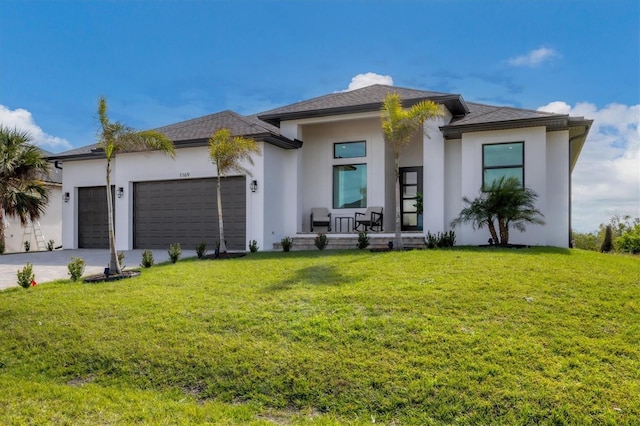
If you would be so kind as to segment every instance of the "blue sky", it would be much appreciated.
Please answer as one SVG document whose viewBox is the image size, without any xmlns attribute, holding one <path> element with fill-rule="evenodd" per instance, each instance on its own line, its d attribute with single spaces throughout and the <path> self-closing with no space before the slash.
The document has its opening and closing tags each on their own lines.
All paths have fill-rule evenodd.
<svg viewBox="0 0 640 426">
<path fill-rule="evenodd" d="M 574 174 L 574 226 L 583 231 L 594 230 L 612 214 L 640 215 L 640 167 L 638 126 L 640 119 L 640 7 L 637 1 L 616 0 L 606 1 L 462 1 L 458 0 L 410 1 L 318 1 L 292 0 L 180 1 L 162 0 L 26 1 L 4 0 L 0 7 L 0 122 L 28 129 L 43 148 L 56 152 L 95 142 L 97 100 L 102 94 L 108 98 L 111 117 L 142 130 L 229 109 L 246 115 L 348 88 L 351 82 L 388 81 L 397 86 L 462 94 L 467 101 L 564 112 L 597 119 Z"/>
</svg>

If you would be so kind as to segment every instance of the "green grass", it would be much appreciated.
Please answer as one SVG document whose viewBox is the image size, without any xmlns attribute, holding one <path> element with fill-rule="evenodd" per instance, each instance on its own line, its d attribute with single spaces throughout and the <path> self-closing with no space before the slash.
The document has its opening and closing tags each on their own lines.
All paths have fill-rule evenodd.
<svg viewBox="0 0 640 426">
<path fill-rule="evenodd" d="M 187 260 L 146 269 L 141 277 L 112 283 L 85 284 L 62 281 L 25 290 L 17 287 L 0 293 L 0 424 L 270 424 L 367 424 L 372 422 L 390 424 L 636 424 L 640 415 L 640 258 L 582 251 L 540 248 L 517 250 L 458 248 L 448 250 L 372 253 L 368 251 L 260 253 L 234 260 L 214 261 Z"/>
</svg>

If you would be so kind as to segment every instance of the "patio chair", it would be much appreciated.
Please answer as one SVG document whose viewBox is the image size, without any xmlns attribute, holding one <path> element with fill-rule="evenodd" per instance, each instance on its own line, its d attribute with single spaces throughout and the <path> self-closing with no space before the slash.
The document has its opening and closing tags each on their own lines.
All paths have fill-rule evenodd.
<svg viewBox="0 0 640 426">
<path fill-rule="evenodd" d="M 331 232 L 331 214 L 327 208 L 311 208 L 310 223 L 310 231 L 313 232 L 315 226 L 327 227 L 327 232 Z"/>
<path fill-rule="evenodd" d="M 364 214 L 356 211 L 354 221 L 354 231 L 360 231 L 359 227 L 363 227 L 364 233 L 368 230 L 377 231 L 383 230 L 383 207 L 368 207 Z"/>
</svg>

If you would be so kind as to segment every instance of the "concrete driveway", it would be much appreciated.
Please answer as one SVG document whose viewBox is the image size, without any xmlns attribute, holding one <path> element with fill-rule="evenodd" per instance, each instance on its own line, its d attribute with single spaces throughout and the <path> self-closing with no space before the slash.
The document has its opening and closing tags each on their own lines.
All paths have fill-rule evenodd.
<svg viewBox="0 0 640 426">
<path fill-rule="evenodd" d="M 40 284 L 59 279 L 69 279 L 67 265 L 73 256 L 83 258 L 86 264 L 85 275 L 90 275 L 103 272 L 108 263 L 110 258 L 108 250 L 100 249 L 79 249 L 77 250 L 60 250 L 49 252 L 38 252 L 7 254 L 0 255 L 0 290 L 18 285 L 17 280 L 17 271 L 25 266 L 27 262 L 32 263 L 36 282 Z M 125 266 L 129 268 L 140 266 L 143 250 L 124 251 L 125 256 L 124 261 Z M 164 262 L 169 260 L 167 250 L 152 250 L 155 264 Z M 181 258 L 196 257 L 195 250 L 183 250 Z"/>
</svg>

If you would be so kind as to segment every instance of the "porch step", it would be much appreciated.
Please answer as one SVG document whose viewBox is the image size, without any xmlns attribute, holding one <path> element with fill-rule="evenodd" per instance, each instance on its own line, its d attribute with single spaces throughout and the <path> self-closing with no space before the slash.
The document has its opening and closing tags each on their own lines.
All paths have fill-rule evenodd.
<svg viewBox="0 0 640 426">
<path fill-rule="evenodd" d="M 328 250 L 357 249 L 358 239 L 358 235 L 337 235 L 327 234 L 328 243 L 325 249 Z M 315 244 L 316 234 L 311 234 L 307 235 L 300 235 L 292 237 L 293 243 L 290 251 L 318 250 Z M 388 243 L 394 240 L 394 234 L 377 234 L 375 235 L 369 234 L 369 245 L 366 249 L 382 249 L 388 247 Z M 425 248 L 424 236 L 422 234 L 413 236 L 403 236 L 404 248 L 419 249 Z M 282 251 L 282 246 L 279 242 L 273 244 L 273 251 Z"/>
</svg>

